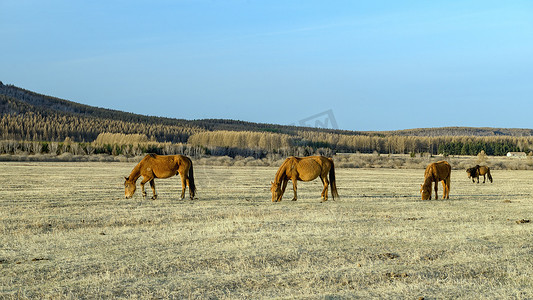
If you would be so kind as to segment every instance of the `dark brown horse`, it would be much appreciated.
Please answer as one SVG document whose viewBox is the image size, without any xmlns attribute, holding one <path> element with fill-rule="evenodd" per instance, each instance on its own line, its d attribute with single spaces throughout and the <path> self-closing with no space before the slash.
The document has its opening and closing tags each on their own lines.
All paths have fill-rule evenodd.
<svg viewBox="0 0 533 300">
<path fill-rule="evenodd" d="M 438 161 L 427 166 L 424 176 L 425 177 L 424 184 L 421 185 L 421 190 L 422 200 L 431 200 L 431 193 L 432 183 L 435 183 L 434 187 L 435 191 L 435 199 L 438 199 L 438 182 L 442 181 L 444 191 L 443 192 L 443 199 L 449 199 L 450 183 L 451 167 L 449 163 L 445 161 Z"/>
<path fill-rule="evenodd" d="M 157 196 L 155 188 L 155 178 L 168 178 L 178 174 L 180 174 L 182 186 L 181 199 L 183 199 L 185 195 L 185 191 L 187 184 L 189 187 L 189 192 L 191 200 L 195 198 L 196 188 L 194 181 L 192 161 L 188 157 L 181 155 L 164 155 L 148 154 L 136 165 L 129 176 L 125 178 L 125 198 L 131 198 L 135 192 L 136 188 L 136 182 L 139 177 L 143 175 L 143 179 L 140 183 L 143 197 L 147 197 L 144 186 L 146 182 L 149 182 L 153 193 L 152 199 L 157 199 Z"/>
<path fill-rule="evenodd" d="M 487 176 L 491 183 L 493 182 L 493 179 L 490 173 L 490 168 L 486 166 L 483 166 L 477 165 L 475 166 L 466 170 L 468 177 L 472 179 L 472 182 L 475 182 L 475 179 L 477 179 L 477 183 L 479 183 L 479 176 L 482 175 L 484 179 L 483 182 L 484 183 L 486 182 L 486 178 Z"/>
<path fill-rule="evenodd" d="M 311 181 L 319 177 L 320 177 L 324 187 L 321 194 L 322 202 L 328 200 L 328 185 L 331 184 L 331 192 L 334 200 L 339 197 L 336 187 L 334 164 L 332 159 L 323 156 L 295 157 L 291 156 L 285 160 L 276 173 L 275 180 L 271 183 L 272 201 L 277 202 L 281 201 L 285 189 L 289 180 L 291 180 L 293 184 L 294 196 L 293 201 L 297 201 L 297 181 Z M 329 174 L 329 181 L 328 178 L 328 172 Z"/>
</svg>

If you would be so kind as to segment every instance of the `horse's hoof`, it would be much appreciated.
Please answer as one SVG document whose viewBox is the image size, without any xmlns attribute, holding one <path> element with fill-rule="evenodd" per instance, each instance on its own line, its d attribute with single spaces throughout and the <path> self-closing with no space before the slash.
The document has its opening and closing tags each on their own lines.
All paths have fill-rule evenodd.
<svg viewBox="0 0 533 300">
<path fill-rule="evenodd" d="M 155 196 L 151 197 L 152 200 L 156 200 L 157 198 L 157 196 Z"/>
<path fill-rule="evenodd" d="M 293 198 L 292 201 L 297 201 L 297 199 L 295 198 Z"/>
</svg>

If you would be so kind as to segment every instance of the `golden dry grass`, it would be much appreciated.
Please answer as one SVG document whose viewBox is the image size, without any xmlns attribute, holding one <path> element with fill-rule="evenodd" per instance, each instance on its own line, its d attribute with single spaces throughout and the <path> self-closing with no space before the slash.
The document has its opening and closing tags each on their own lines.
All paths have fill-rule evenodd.
<svg viewBox="0 0 533 300">
<path fill-rule="evenodd" d="M 2 189 L 0 196 L 0 298 L 76 299 L 81 298 L 176 298 L 224 299 L 235 298 L 308 298 L 331 299 L 358 298 L 396 298 L 401 299 L 468 298 L 533 299 L 533 224 L 516 222 L 531 219 L 533 210 L 532 187 L 533 174 L 529 171 L 493 171 L 494 184 L 473 184 L 462 170 L 453 170 L 450 200 L 420 201 L 419 189 L 423 179 L 423 170 L 387 169 L 336 169 L 341 201 L 320 203 L 320 182 L 299 183 L 299 200 L 293 203 L 291 188 L 280 203 L 270 203 L 269 184 L 277 169 L 270 167 L 227 167 L 195 166 L 199 200 L 178 200 L 178 178 L 156 180 L 159 199 L 141 201 L 139 190 L 131 200 L 123 199 L 123 177 L 129 174 L 135 163 L 36 163 L 0 162 Z"/>
</svg>

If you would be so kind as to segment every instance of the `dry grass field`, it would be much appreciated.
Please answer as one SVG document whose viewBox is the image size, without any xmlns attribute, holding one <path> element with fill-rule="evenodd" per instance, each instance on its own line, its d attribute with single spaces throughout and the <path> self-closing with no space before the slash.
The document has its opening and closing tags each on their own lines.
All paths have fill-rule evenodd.
<svg viewBox="0 0 533 300">
<path fill-rule="evenodd" d="M 320 181 L 299 184 L 299 200 L 292 203 L 292 188 L 281 203 L 272 203 L 269 186 L 276 170 L 272 167 L 231 167 L 195 166 L 195 176 L 198 188 L 198 200 L 177 200 L 179 182 L 178 178 L 156 180 L 159 196 L 158 200 L 142 200 L 139 189 L 132 200 L 123 197 L 123 177 L 128 175 L 136 163 L 73 162 L 69 163 L 23 162 L 2 162 L 0 176 L 0 299 L 90 299 L 111 298 L 140 299 L 211 299 L 260 298 L 345 299 L 349 298 L 428 299 L 458 298 L 463 299 L 533 299 L 533 224 L 526 221 L 533 218 L 533 171 L 493 170 L 494 183 L 473 184 L 462 169 L 453 170 L 450 200 L 421 201 L 419 191 L 423 178 L 422 169 L 336 169 L 340 200 L 320 203 Z"/>
</svg>

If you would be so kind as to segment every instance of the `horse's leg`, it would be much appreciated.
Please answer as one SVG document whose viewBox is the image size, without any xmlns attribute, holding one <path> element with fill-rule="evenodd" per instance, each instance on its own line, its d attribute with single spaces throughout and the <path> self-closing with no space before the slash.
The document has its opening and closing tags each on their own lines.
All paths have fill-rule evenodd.
<svg viewBox="0 0 533 300">
<path fill-rule="evenodd" d="M 180 200 L 183 200 L 185 196 L 186 185 L 187 183 L 187 179 L 185 175 L 186 174 L 180 174 L 181 182 L 182 185 L 182 189 L 181 193 Z"/>
<path fill-rule="evenodd" d="M 484 173 L 483 178 L 484 178 L 483 183 L 485 183 L 486 179 L 486 175 Z"/>
<path fill-rule="evenodd" d="M 189 186 L 189 190 L 190 200 L 193 200 L 194 196 L 193 198 L 193 193 L 191 188 L 190 187 L 190 182 L 188 176 L 186 179 L 186 186 Z"/>
<path fill-rule="evenodd" d="M 446 179 L 446 199 L 450 199 L 450 188 L 451 184 L 449 176 L 447 181 Z"/>
<path fill-rule="evenodd" d="M 278 199 L 277 198 L 277 202 L 280 202 L 285 191 L 286 187 L 288 183 L 288 179 L 285 178 L 284 180 L 283 178 L 281 193 Z"/>
<path fill-rule="evenodd" d="M 146 198 L 146 194 L 147 196 L 144 185 L 146 183 L 142 182 L 140 183 L 141 187 L 142 197 L 145 198 Z"/>
<path fill-rule="evenodd" d="M 150 180 L 150 186 L 152 190 L 153 194 L 153 195 L 152 199 L 155 200 L 157 199 L 157 196 L 155 186 L 155 179 L 151 179 L 153 180 Z"/>
<path fill-rule="evenodd" d="M 294 197 L 292 200 L 293 201 L 297 201 L 297 179 L 292 179 L 293 183 Z"/>
<path fill-rule="evenodd" d="M 438 184 L 437 180 L 434 184 L 435 196 L 435 200 L 438 200 Z M 430 195 L 430 199 L 431 201 L 431 197 Z"/>
<path fill-rule="evenodd" d="M 443 190 L 443 198 L 441 199 L 447 199 L 447 195 L 448 191 L 446 180 L 442 180 Z"/>
<path fill-rule="evenodd" d="M 328 200 L 328 188 L 329 182 L 326 176 L 323 178 L 321 177 L 322 182 L 324 187 L 322 193 L 322 202 L 324 202 Z"/>
<path fill-rule="evenodd" d="M 141 190 L 143 198 L 144 198 L 148 195 L 147 194 L 145 190 L 145 186 L 144 186 L 146 182 L 150 181 L 150 180 L 154 178 L 147 177 L 143 177 L 143 180 L 140 182 Z"/>
<path fill-rule="evenodd" d="M 323 202 L 324 201 L 324 188 L 321 194 L 321 198 Z M 322 176 L 319 176 L 321 181 L 324 187 L 324 184 L 325 186 L 324 180 Z"/>
</svg>

